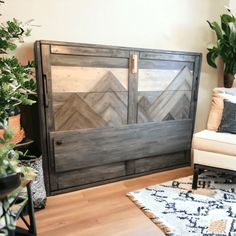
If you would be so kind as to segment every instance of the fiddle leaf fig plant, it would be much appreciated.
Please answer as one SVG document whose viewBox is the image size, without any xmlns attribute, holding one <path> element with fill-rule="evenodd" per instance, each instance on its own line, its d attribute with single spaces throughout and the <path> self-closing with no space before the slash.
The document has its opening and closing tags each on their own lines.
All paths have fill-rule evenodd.
<svg viewBox="0 0 236 236">
<path fill-rule="evenodd" d="M 216 36 L 216 42 L 217 43 L 208 45 L 207 49 L 208 51 L 207 56 L 207 60 L 208 64 L 214 68 L 217 68 L 216 61 L 217 56 L 218 57 L 222 57 L 221 58 L 224 64 L 224 75 L 230 74 L 234 75 L 236 72 L 236 19 L 234 15 L 232 15 L 229 9 L 229 14 L 223 14 L 220 18 L 221 21 L 220 26 L 217 22 L 213 22 L 207 21 L 211 29 L 215 32 Z"/>
</svg>

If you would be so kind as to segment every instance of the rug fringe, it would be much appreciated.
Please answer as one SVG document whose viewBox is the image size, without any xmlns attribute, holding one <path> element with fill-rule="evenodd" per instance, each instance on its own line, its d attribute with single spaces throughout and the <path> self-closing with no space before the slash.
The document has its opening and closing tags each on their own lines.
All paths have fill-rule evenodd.
<svg viewBox="0 0 236 236">
<path fill-rule="evenodd" d="M 143 211 L 146 216 L 152 220 L 154 224 L 158 226 L 163 232 L 166 235 L 172 235 L 173 233 L 172 229 L 165 224 L 164 222 L 159 219 L 151 212 L 150 211 L 149 209 L 145 208 L 145 206 L 140 203 L 131 193 L 127 193 L 126 196 L 133 202 Z"/>
</svg>

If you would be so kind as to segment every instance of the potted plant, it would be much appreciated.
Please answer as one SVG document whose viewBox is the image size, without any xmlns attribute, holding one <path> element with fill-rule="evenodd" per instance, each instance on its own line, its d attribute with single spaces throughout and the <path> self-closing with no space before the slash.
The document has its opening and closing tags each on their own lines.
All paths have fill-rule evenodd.
<svg viewBox="0 0 236 236">
<path fill-rule="evenodd" d="M 16 150 L 14 150 L 15 146 L 14 144 L 5 144 L 11 139 L 12 135 L 12 131 L 8 129 L 7 131 L 6 129 L 3 138 L 0 138 L 0 143 L 3 144 L 0 148 L 0 199 L 4 198 L 7 195 L 13 190 L 19 186 L 21 181 L 21 175 L 26 176 L 29 172 L 30 168 L 27 167 L 22 165 L 19 160 L 19 157 L 26 155 L 21 152 Z"/>
<path fill-rule="evenodd" d="M 6 128 L 10 127 L 14 133 L 11 140 L 8 141 L 12 143 L 17 143 L 21 141 L 24 137 L 24 132 L 20 125 L 20 114 L 19 105 L 31 105 L 35 102 L 30 96 L 35 93 L 36 89 L 36 83 L 34 79 L 33 72 L 33 63 L 29 62 L 27 65 L 23 65 L 19 62 L 17 58 L 8 56 L 9 50 L 13 50 L 17 48 L 17 42 L 21 42 L 24 36 L 29 36 L 31 30 L 27 29 L 25 31 L 23 24 L 15 19 L 12 20 L 0 25 L 0 55 L 1 53 L 0 62 L 0 137 L 3 137 Z"/>
<path fill-rule="evenodd" d="M 215 32 L 217 40 L 216 44 L 212 44 L 208 46 L 207 60 L 208 64 L 214 68 L 217 68 L 216 62 L 215 62 L 217 57 L 220 56 L 224 64 L 224 86 L 228 88 L 232 87 L 234 79 L 234 75 L 236 72 L 236 21 L 235 17 L 231 13 L 229 9 L 229 14 L 224 14 L 220 17 L 221 21 L 221 22 L 220 26 L 217 22 L 212 22 L 207 21 L 211 29 Z"/>
<path fill-rule="evenodd" d="M 12 192 L 21 184 L 21 180 L 22 176 L 25 178 L 32 177 L 36 176 L 34 170 L 21 164 L 19 160 L 19 157 L 24 154 L 21 152 L 14 150 L 15 144 L 5 144 L 10 140 L 12 136 L 12 131 L 8 129 L 4 132 L 3 138 L 0 138 L 0 143 L 3 144 L 0 148 L 0 234 L 7 235 L 14 235 L 15 224 L 15 220 L 14 213 L 12 216 L 10 209 L 11 202 L 15 195 L 11 196 L 10 193 Z"/>
</svg>

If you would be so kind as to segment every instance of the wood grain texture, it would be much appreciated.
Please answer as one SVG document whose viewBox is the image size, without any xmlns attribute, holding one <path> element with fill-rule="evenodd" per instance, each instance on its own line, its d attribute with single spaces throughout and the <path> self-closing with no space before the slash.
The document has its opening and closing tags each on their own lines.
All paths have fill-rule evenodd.
<svg viewBox="0 0 236 236">
<path fill-rule="evenodd" d="M 115 127 L 127 124 L 128 92 L 119 81 L 113 74 L 112 72 L 107 72 L 94 86 L 89 93 L 73 93 L 65 95 L 61 93 L 54 95 L 55 103 L 55 114 L 54 112 L 55 129 L 56 131 L 67 130 L 108 127 L 107 126 Z M 62 98 L 66 99 L 63 102 Z M 58 100 L 60 100 L 60 106 L 58 101 Z"/>
<path fill-rule="evenodd" d="M 54 115 L 55 125 L 55 130 L 71 130 L 87 128 L 94 128 L 105 127 L 108 125 L 107 124 L 104 119 L 103 119 L 92 109 L 89 106 L 80 96 L 76 94 L 72 94 L 57 111 Z"/>
<path fill-rule="evenodd" d="M 104 77 L 109 73 L 112 73 L 121 84 L 127 91 L 128 87 L 128 69 L 116 68 L 101 68 L 89 67 L 57 66 L 51 66 L 52 80 L 52 93 L 63 93 L 92 92 L 95 85 Z"/>
<path fill-rule="evenodd" d="M 151 220 L 143 214 L 143 212 L 125 196 L 127 192 L 175 179 L 187 176 L 192 174 L 192 169 L 188 167 L 140 177 L 92 188 L 82 190 L 60 195 L 48 197 L 47 206 L 45 209 L 36 212 L 36 219 L 38 235 L 41 236 L 52 236 L 56 235 L 73 236 L 89 236 L 93 235 L 100 236 L 144 236 L 164 236 L 157 226 L 153 224 Z M 23 227 L 23 223 L 19 222 Z"/>
<path fill-rule="evenodd" d="M 89 47 L 73 46 L 68 46 L 52 45 L 51 48 L 51 53 L 54 54 L 61 54 L 78 55 L 91 56 L 95 56 L 99 55 L 101 57 L 114 57 L 129 58 L 129 52 L 128 50 L 124 50 L 105 48 L 93 48 Z"/>
<path fill-rule="evenodd" d="M 161 94 L 157 96 L 155 100 L 152 102 L 147 99 L 149 98 L 145 96 L 139 97 L 138 110 L 139 114 L 138 115 L 138 123 L 147 122 L 167 120 L 182 119 L 187 119 L 189 116 L 191 100 L 192 80 L 192 74 L 187 67 L 183 67 L 182 69 Z"/>
<path fill-rule="evenodd" d="M 193 71 L 194 67 L 194 66 L 193 62 L 177 61 L 159 60 L 153 60 L 155 59 L 149 60 L 145 60 L 141 59 L 143 60 L 139 60 L 139 69 L 158 69 L 175 70 L 181 70 L 184 66 L 188 67 L 190 71 Z"/>
<path fill-rule="evenodd" d="M 150 59 L 161 60 L 176 61 L 193 62 L 195 61 L 195 56 L 191 55 L 181 54 L 167 53 L 162 52 L 157 53 L 153 52 L 141 52 L 140 55 L 140 59 Z"/>
<path fill-rule="evenodd" d="M 162 122 L 158 123 L 149 123 L 137 125 L 130 125 L 122 127 L 113 128 L 93 129 L 73 131 L 55 132 L 50 133 L 54 141 L 55 163 L 56 172 L 66 171 L 93 166 L 123 161 L 141 158 L 147 156 L 157 155 L 185 150 L 189 149 L 191 144 L 191 133 L 189 130 L 191 127 L 191 120 L 178 121 L 166 121 L 164 126 Z"/>
<path fill-rule="evenodd" d="M 51 54 L 51 65 L 58 66 L 71 66 L 86 67 L 105 68 L 127 68 L 128 66 L 128 59 L 124 58 L 95 57 L 89 56 L 83 56 L 65 55 L 61 54 L 55 55 L 56 54 Z"/>
<path fill-rule="evenodd" d="M 126 175 L 125 163 L 112 163 L 114 164 L 104 165 L 83 169 L 62 173 L 58 176 L 58 184 L 60 189 L 63 189 L 80 185 L 84 185 L 86 184 L 93 183 L 114 178 L 124 176 Z"/>
<path fill-rule="evenodd" d="M 165 168 L 190 162 L 190 158 L 185 151 L 181 152 L 163 155 L 153 157 L 149 157 L 140 159 L 134 161 L 135 169 L 135 173 L 139 173 L 153 170 L 158 169 Z"/>
<path fill-rule="evenodd" d="M 189 156 L 185 150 L 181 152 L 149 157 L 138 159 L 112 163 L 113 164 L 104 164 L 92 167 L 84 168 L 76 170 L 71 170 L 60 173 L 58 173 L 58 185 L 59 189 L 65 190 L 70 189 L 79 189 L 104 182 L 105 181 L 115 181 L 120 178 L 126 177 L 130 175 L 134 175 L 157 170 L 158 171 L 173 168 L 173 166 L 185 166 L 190 163 L 190 154 Z"/>
</svg>

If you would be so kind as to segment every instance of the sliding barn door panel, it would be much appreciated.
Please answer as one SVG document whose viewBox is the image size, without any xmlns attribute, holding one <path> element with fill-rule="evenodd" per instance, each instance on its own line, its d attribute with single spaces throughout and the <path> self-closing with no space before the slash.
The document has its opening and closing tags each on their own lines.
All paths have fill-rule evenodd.
<svg viewBox="0 0 236 236">
<path fill-rule="evenodd" d="M 44 41 L 36 41 L 35 46 L 36 59 L 37 69 L 38 93 L 39 93 L 42 125 L 42 146 L 47 176 L 47 187 L 49 194 L 54 194 L 116 180 L 176 167 L 190 165 L 190 152 L 196 107 L 201 56 L 197 53 L 154 50 L 97 45 Z"/>
</svg>

